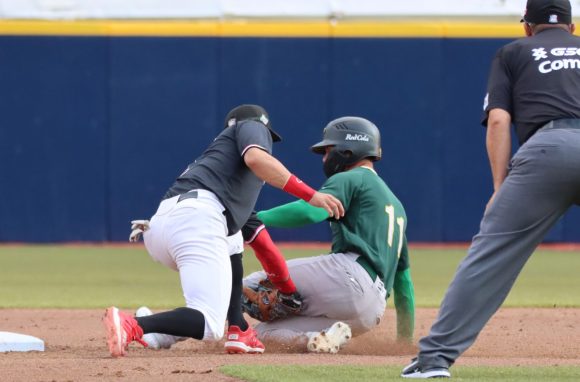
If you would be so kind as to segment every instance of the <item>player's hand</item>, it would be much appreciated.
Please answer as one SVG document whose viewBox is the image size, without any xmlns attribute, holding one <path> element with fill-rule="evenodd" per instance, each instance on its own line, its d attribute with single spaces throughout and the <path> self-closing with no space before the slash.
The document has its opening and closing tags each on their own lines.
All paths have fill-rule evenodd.
<svg viewBox="0 0 580 382">
<path fill-rule="evenodd" d="M 149 220 L 134 220 L 132 221 L 131 222 L 132 226 L 131 227 L 132 232 L 131 233 L 129 239 L 130 242 L 137 242 L 141 236 L 143 232 L 147 231 L 150 227 L 149 222 Z"/>
<path fill-rule="evenodd" d="M 312 206 L 323 208 L 328 212 L 329 216 L 334 218 L 338 220 L 344 216 L 345 212 L 344 208 L 341 202 L 337 198 L 332 195 L 320 192 L 316 192 L 312 198 L 309 202 Z"/>
</svg>

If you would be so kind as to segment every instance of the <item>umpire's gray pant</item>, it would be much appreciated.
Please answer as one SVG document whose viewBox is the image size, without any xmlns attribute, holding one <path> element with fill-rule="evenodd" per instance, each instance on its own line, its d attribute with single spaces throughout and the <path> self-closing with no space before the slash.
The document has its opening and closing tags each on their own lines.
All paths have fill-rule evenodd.
<svg viewBox="0 0 580 382">
<path fill-rule="evenodd" d="M 443 300 L 438 316 L 428 335 L 420 340 L 419 364 L 424 368 L 435 367 L 449 367 L 474 341 L 484 326 L 504 301 L 526 261 L 549 230 L 572 204 L 580 204 L 580 120 L 558 120 L 545 125 L 521 147 L 511 161 L 511 170 L 481 222 L 479 233 L 475 236 L 466 257 L 460 264 Z"/>
</svg>

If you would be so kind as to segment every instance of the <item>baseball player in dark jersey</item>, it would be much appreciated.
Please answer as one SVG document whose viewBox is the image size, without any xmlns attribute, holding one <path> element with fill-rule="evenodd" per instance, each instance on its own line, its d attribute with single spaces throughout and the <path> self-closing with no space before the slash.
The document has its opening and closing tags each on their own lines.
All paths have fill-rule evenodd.
<svg viewBox="0 0 580 382">
<path fill-rule="evenodd" d="M 415 378 L 450 377 L 448 369 L 455 361 L 474 341 L 484 326 L 504 301 L 523 266 L 548 231 L 571 206 L 580 203 L 580 38 L 575 37 L 569 0 L 528 0 L 525 16 L 522 20 L 527 37 L 513 42 L 499 49 L 492 63 L 484 106 L 487 129 L 487 147 L 493 179 L 494 192 L 488 204 L 481 222 L 480 228 L 445 295 L 439 314 L 428 335 L 419 342 L 420 354 L 402 372 L 402 377 Z M 514 124 L 520 147 L 511 160 L 510 124 Z"/>
<path fill-rule="evenodd" d="M 255 105 L 241 105 L 228 112 L 225 125 L 230 126 L 219 134 L 200 157 L 188 166 L 166 193 L 149 225 L 149 229 L 142 227 L 145 246 L 153 259 L 179 272 L 186 306 L 171 311 L 135 318 L 114 307 L 107 308 L 103 319 L 110 353 L 115 357 L 124 356 L 130 342 L 137 341 L 146 346 L 142 338 L 145 333 L 159 333 L 202 340 L 218 340 L 222 338 L 230 299 L 232 278 L 228 244 L 228 236 L 237 233 L 250 216 L 264 181 L 316 206 L 324 208 L 333 217 L 339 218 L 344 215 L 343 205 L 335 197 L 313 190 L 293 175 L 277 160 L 271 155 L 273 141 L 280 141 L 280 136 L 271 129 L 268 115 L 262 107 Z"/>
<path fill-rule="evenodd" d="M 366 332 L 376 326 L 383 316 L 387 298 L 394 287 L 398 321 L 398 334 L 401 339 L 411 340 L 414 326 L 414 294 L 409 269 L 408 254 L 405 236 L 407 221 L 404 207 L 373 169 L 373 162 L 381 158 L 380 133 L 376 126 L 368 120 L 356 117 L 343 117 L 330 122 L 324 130 L 324 139 L 312 147 L 313 152 L 323 155 L 324 171 L 328 178 L 319 191 L 333 195 L 343 203 L 346 212 L 342 219 L 330 222 L 332 233 L 332 254 L 288 261 L 289 272 L 303 300 L 303 309 L 298 315 L 275 321 L 262 322 L 255 327 L 260 339 L 303 347 L 312 352 L 336 353 L 352 336 Z M 328 220 L 330 215 L 324 210 L 298 201 L 257 213 L 266 226 L 295 227 Z M 263 272 L 256 272 L 244 279 L 244 286 L 254 288 L 267 275 Z"/>
</svg>

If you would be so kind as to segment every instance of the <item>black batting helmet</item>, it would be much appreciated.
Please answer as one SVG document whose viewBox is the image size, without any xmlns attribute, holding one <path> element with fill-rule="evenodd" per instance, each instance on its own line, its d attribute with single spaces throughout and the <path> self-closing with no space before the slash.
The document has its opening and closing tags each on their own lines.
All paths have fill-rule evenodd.
<svg viewBox="0 0 580 382">
<path fill-rule="evenodd" d="M 278 133 L 273 130 L 271 126 L 270 121 L 268 114 L 264 108 L 258 105 L 247 104 L 243 105 L 240 105 L 236 107 L 229 111 L 225 119 L 225 128 L 235 125 L 238 122 L 246 120 L 252 120 L 260 122 L 266 126 L 270 132 L 274 143 L 275 142 L 281 141 L 281 137 Z"/>
<path fill-rule="evenodd" d="M 350 116 L 336 119 L 327 124 L 323 132 L 323 140 L 310 148 L 313 152 L 319 154 L 325 154 L 326 147 L 332 147 L 323 166 L 326 176 L 329 177 L 336 173 L 344 171 L 346 167 L 352 165 L 361 160 L 367 158 L 373 161 L 381 160 L 381 143 L 380 132 L 376 125 L 369 121 L 363 118 Z"/>
</svg>

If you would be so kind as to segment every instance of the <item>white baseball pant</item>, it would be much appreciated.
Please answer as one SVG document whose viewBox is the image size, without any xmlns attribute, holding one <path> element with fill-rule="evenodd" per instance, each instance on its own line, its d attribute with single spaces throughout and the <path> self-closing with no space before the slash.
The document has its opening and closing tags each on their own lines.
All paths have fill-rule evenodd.
<svg viewBox="0 0 580 382">
<path fill-rule="evenodd" d="M 186 306 L 201 312 L 205 318 L 204 340 L 219 340 L 223 337 L 230 297 L 232 280 L 228 246 L 226 218 L 223 213 L 225 209 L 214 193 L 204 190 L 197 190 L 197 198 L 188 198 L 178 202 L 179 196 L 172 197 L 161 202 L 157 211 L 150 221 L 150 229 L 144 233 L 144 241 L 151 258 L 180 273 L 181 284 Z"/>
</svg>

